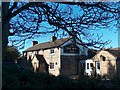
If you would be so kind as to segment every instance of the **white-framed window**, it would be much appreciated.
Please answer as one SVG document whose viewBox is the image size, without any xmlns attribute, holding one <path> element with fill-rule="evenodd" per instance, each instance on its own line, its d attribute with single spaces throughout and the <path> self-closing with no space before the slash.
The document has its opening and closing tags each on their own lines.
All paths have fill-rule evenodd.
<svg viewBox="0 0 120 90">
<path fill-rule="evenodd" d="M 100 62 L 97 62 L 97 69 L 100 69 Z"/>
<path fill-rule="evenodd" d="M 50 63 L 50 69 L 54 69 L 54 63 Z"/>
<path fill-rule="evenodd" d="M 54 53 L 54 49 L 50 49 L 50 52 L 51 54 Z"/>
<path fill-rule="evenodd" d="M 90 67 L 93 68 L 93 63 L 90 63 Z"/>
<path fill-rule="evenodd" d="M 89 69 L 89 63 L 87 63 L 87 69 Z"/>
<path fill-rule="evenodd" d="M 38 54 L 38 51 L 34 51 L 34 54 Z"/>
</svg>

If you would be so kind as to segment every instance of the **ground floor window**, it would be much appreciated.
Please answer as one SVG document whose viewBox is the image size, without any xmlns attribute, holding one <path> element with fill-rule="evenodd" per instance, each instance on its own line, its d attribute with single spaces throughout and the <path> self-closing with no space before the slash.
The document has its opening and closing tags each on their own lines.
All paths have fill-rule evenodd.
<svg viewBox="0 0 120 90">
<path fill-rule="evenodd" d="M 89 63 L 87 63 L 87 69 L 89 69 Z"/>
<path fill-rule="evenodd" d="M 90 67 L 93 68 L 93 63 L 90 63 Z"/>
<path fill-rule="evenodd" d="M 50 69 L 54 69 L 54 63 L 50 63 Z"/>
</svg>

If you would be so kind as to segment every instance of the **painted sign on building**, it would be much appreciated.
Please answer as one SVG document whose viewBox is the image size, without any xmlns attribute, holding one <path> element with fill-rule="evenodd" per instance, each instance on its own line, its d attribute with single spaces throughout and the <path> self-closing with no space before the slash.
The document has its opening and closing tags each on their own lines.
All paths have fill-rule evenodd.
<svg viewBox="0 0 120 90">
<path fill-rule="evenodd" d="M 64 53 L 79 53 L 79 47 L 77 45 L 73 44 L 69 44 L 65 46 L 64 47 Z"/>
</svg>

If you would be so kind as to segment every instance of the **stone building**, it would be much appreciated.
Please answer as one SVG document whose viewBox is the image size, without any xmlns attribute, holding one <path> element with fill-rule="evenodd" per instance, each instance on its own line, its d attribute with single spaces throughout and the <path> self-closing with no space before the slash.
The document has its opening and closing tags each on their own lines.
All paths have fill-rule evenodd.
<svg viewBox="0 0 120 90">
<path fill-rule="evenodd" d="M 80 72 L 80 60 L 86 60 L 88 57 L 88 48 L 86 48 L 82 46 L 79 44 L 77 43 L 80 43 L 79 40 L 71 36 L 72 37 L 57 39 L 54 35 L 51 39 L 51 41 L 38 44 L 38 42 L 34 41 L 33 44 L 34 45 L 23 52 L 23 55 L 27 57 L 27 60 L 31 61 L 33 68 L 34 72 L 47 72 L 56 76 L 61 75 L 68 75 L 66 76 L 74 75 L 78 75 Z"/>
<path fill-rule="evenodd" d="M 104 78 L 113 78 L 115 76 L 120 76 L 120 69 L 119 71 L 120 67 L 120 48 L 113 48 L 109 49 L 105 49 L 98 51 L 96 55 L 92 58 L 93 60 L 96 74 L 99 75 Z"/>
<path fill-rule="evenodd" d="M 38 44 L 38 42 L 37 41 L 33 41 L 33 46 L 27 49 L 23 52 L 23 56 L 27 58 L 27 61 L 31 62 L 32 68 L 34 72 L 45 72 L 56 76 L 60 75 L 64 75 L 68 76 L 77 75 L 81 74 L 81 72 L 83 72 L 82 74 L 86 75 L 91 76 L 91 75 L 96 76 L 100 76 L 104 78 L 111 78 L 115 76 L 120 76 L 120 69 L 119 71 L 120 65 L 120 48 L 113 48 L 109 49 L 97 50 L 89 49 L 81 45 L 80 44 L 79 40 L 72 36 L 71 37 L 58 39 L 54 36 L 52 36 L 51 41 Z"/>
</svg>

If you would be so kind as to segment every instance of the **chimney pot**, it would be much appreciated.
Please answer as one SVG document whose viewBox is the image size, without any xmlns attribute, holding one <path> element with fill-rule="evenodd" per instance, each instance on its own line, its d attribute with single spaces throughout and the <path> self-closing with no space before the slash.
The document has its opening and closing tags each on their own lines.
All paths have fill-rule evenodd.
<svg viewBox="0 0 120 90">
<path fill-rule="evenodd" d="M 39 41 L 31 41 L 33 42 L 33 46 L 39 43 L 37 42 Z"/>
<path fill-rule="evenodd" d="M 57 40 L 57 37 L 55 35 L 51 37 L 51 42 L 55 42 L 53 41 Z"/>
<path fill-rule="evenodd" d="M 77 33 L 77 31 L 70 31 L 70 33 L 72 37 L 76 37 Z"/>
</svg>

